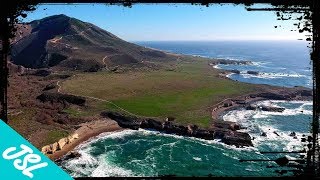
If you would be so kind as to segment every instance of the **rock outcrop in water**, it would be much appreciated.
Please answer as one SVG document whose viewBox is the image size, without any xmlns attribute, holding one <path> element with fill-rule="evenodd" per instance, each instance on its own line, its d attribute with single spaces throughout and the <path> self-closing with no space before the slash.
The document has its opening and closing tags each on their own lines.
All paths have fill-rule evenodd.
<svg viewBox="0 0 320 180">
<path fill-rule="evenodd" d="M 227 65 L 251 65 L 252 63 L 252 61 L 244 61 L 232 60 L 220 59 L 216 59 L 210 63 L 212 64 L 210 65 L 214 65 L 212 66 L 220 64 Z"/>
<path fill-rule="evenodd" d="M 258 109 L 263 111 L 276 112 L 282 112 L 286 109 L 282 107 L 263 106 L 256 106 L 251 104 L 247 106 L 246 109 L 249 110 L 256 110 Z"/>
<path fill-rule="evenodd" d="M 230 71 L 231 73 L 240 74 L 240 71 L 238 70 L 232 70 Z"/>
<path fill-rule="evenodd" d="M 255 75 L 259 75 L 259 72 L 255 71 L 247 71 L 247 74 Z"/>
<path fill-rule="evenodd" d="M 124 128 L 128 128 L 136 130 L 140 128 L 147 129 L 151 129 L 159 131 L 166 133 L 199 138 L 208 140 L 219 139 L 224 143 L 230 145 L 235 145 L 236 147 L 253 146 L 250 135 L 248 133 L 240 132 L 235 131 L 241 128 L 236 123 L 230 122 L 222 122 L 215 124 L 217 125 L 210 129 L 202 129 L 195 125 L 191 125 L 185 126 L 176 124 L 171 121 L 167 121 L 163 122 L 150 118 L 144 119 L 136 117 L 130 116 L 126 116 L 119 113 L 113 112 L 102 112 L 101 116 L 110 118 L 116 121 L 120 126 Z"/>
</svg>

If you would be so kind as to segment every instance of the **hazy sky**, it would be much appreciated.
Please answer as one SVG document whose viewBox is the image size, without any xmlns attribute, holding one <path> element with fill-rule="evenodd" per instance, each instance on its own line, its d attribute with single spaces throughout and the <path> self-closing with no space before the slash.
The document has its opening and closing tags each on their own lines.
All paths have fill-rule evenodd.
<svg viewBox="0 0 320 180">
<path fill-rule="evenodd" d="M 174 5 L 156 4 L 149 5 L 145 4 L 135 5 L 131 8 L 114 5 L 113 6 L 100 4 L 84 4 L 54 5 L 39 5 L 37 9 L 33 12 L 29 13 L 25 21 L 30 21 L 52 15 L 63 14 L 79 19 L 86 22 L 90 22 L 114 34 L 127 41 L 178 40 L 278 40 L 290 40 L 305 39 L 305 36 L 297 32 L 289 31 L 294 28 L 293 21 L 278 21 L 274 12 L 251 12 L 247 11 L 243 5 L 214 5 L 207 7 L 198 5 L 178 4 Z M 275 28 L 273 27 L 281 25 L 281 27 Z"/>
</svg>

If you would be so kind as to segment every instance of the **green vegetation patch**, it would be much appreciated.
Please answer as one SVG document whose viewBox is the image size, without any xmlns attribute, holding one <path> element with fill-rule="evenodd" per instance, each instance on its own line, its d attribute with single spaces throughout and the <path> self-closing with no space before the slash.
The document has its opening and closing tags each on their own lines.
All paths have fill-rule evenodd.
<svg viewBox="0 0 320 180">
<path fill-rule="evenodd" d="M 66 131 L 62 130 L 51 130 L 47 135 L 47 136 L 43 143 L 47 145 L 56 142 L 62 138 L 66 137 L 70 134 Z"/>
<path fill-rule="evenodd" d="M 124 112 L 119 107 L 139 116 L 158 117 L 164 118 L 168 116 L 176 117 L 177 122 L 185 124 L 192 123 L 204 127 L 210 126 L 211 118 L 211 111 L 210 107 L 226 98 L 238 96 L 254 91 L 254 85 L 233 81 L 226 79 L 217 77 L 218 71 L 209 66 L 207 61 L 189 61 L 187 62 L 180 62 L 175 65 L 173 71 L 162 70 L 149 72 L 129 72 L 120 74 L 103 72 L 81 74 L 63 83 L 63 87 L 66 91 L 74 94 L 94 97 L 110 101 L 111 103 L 100 101 L 98 106 L 108 110 Z"/>
</svg>

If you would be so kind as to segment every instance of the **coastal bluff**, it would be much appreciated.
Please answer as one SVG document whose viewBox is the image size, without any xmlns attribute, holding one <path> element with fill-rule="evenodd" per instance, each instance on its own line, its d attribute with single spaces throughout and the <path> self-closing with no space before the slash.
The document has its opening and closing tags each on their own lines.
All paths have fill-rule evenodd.
<svg viewBox="0 0 320 180">
<path fill-rule="evenodd" d="M 155 130 L 166 133 L 192 137 L 209 140 L 220 139 L 224 143 L 229 145 L 233 145 L 237 147 L 246 147 L 253 146 L 250 135 L 244 132 L 237 132 L 236 130 L 240 129 L 239 125 L 235 123 L 231 122 L 225 122 L 217 123 L 217 126 L 213 127 L 209 129 L 202 129 L 195 125 L 189 125 L 187 126 L 175 124 L 174 122 L 170 121 L 163 121 L 150 118 L 140 118 L 133 116 L 129 116 L 125 115 L 115 112 L 102 112 L 101 116 L 109 118 L 117 122 L 120 127 L 125 128 L 136 130 L 140 128 L 145 129 Z"/>
</svg>

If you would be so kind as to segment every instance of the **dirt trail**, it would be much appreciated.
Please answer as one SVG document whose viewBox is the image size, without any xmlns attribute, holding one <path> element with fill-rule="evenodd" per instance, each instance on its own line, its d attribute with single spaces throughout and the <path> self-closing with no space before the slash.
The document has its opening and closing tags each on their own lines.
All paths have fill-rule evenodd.
<svg viewBox="0 0 320 180">
<path fill-rule="evenodd" d="M 64 38 L 62 37 L 70 37 L 72 36 L 83 35 L 85 31 L 86 31 L 88 30 L 92 28 L 90 27 L 85 30 L 80 32 L 80 33 L 68 35 L 62 36 L 59 38 L 55 38 L 48 41 L 54 44 L 60 44 L 65 45 L 66 48 L 77 49 L 79 48 L 75 47 L 72 47 L 70 44 L 59 42 L 60 41 Z M 55 45 L 54 47 L 56 47 Z"/>
<path fill-rule="evenodd" d="M 64 93 L 67 94 L 77 96 L 86 97 L 84 98 L 92 99 L 100 101 L 106 102 L 114 106 L 122 111 L 127 113 L 128 114 L 138 117 L 143 118 L 148 118 L 147 116 L 143 116 L 130 112 L 127 110 L 119 106 L 111 101 L 103 99 L 90 96 L 86 96 L 80 95 L 69 93 Z M 58 86 L 57 92 L 60 93 L 62 93 L 62 86 L 60 85 L 60 81 L 57 81 L 56 85 Z M 107 68 L 105 61 L 106 58 L 110 56 L 106 55 L 102 60 L 103 63 L 106 67 Z M 180 58 L 181 57 L 177 57 L 177 62 Z M 74 78 L 77 75 L 73 75 Z M 153 117 L 156 118 L 158 117 Z"/>
<path fill-rule="evenodd" d="M 109 55 L 106 55 L 102 60 L 104 67 L 105 65 L 106 70 L 109 70 L 109 68 L 108 68 L 106 63 L 105 60 L 105 59 L 109 57 Z"/>
</svg>

